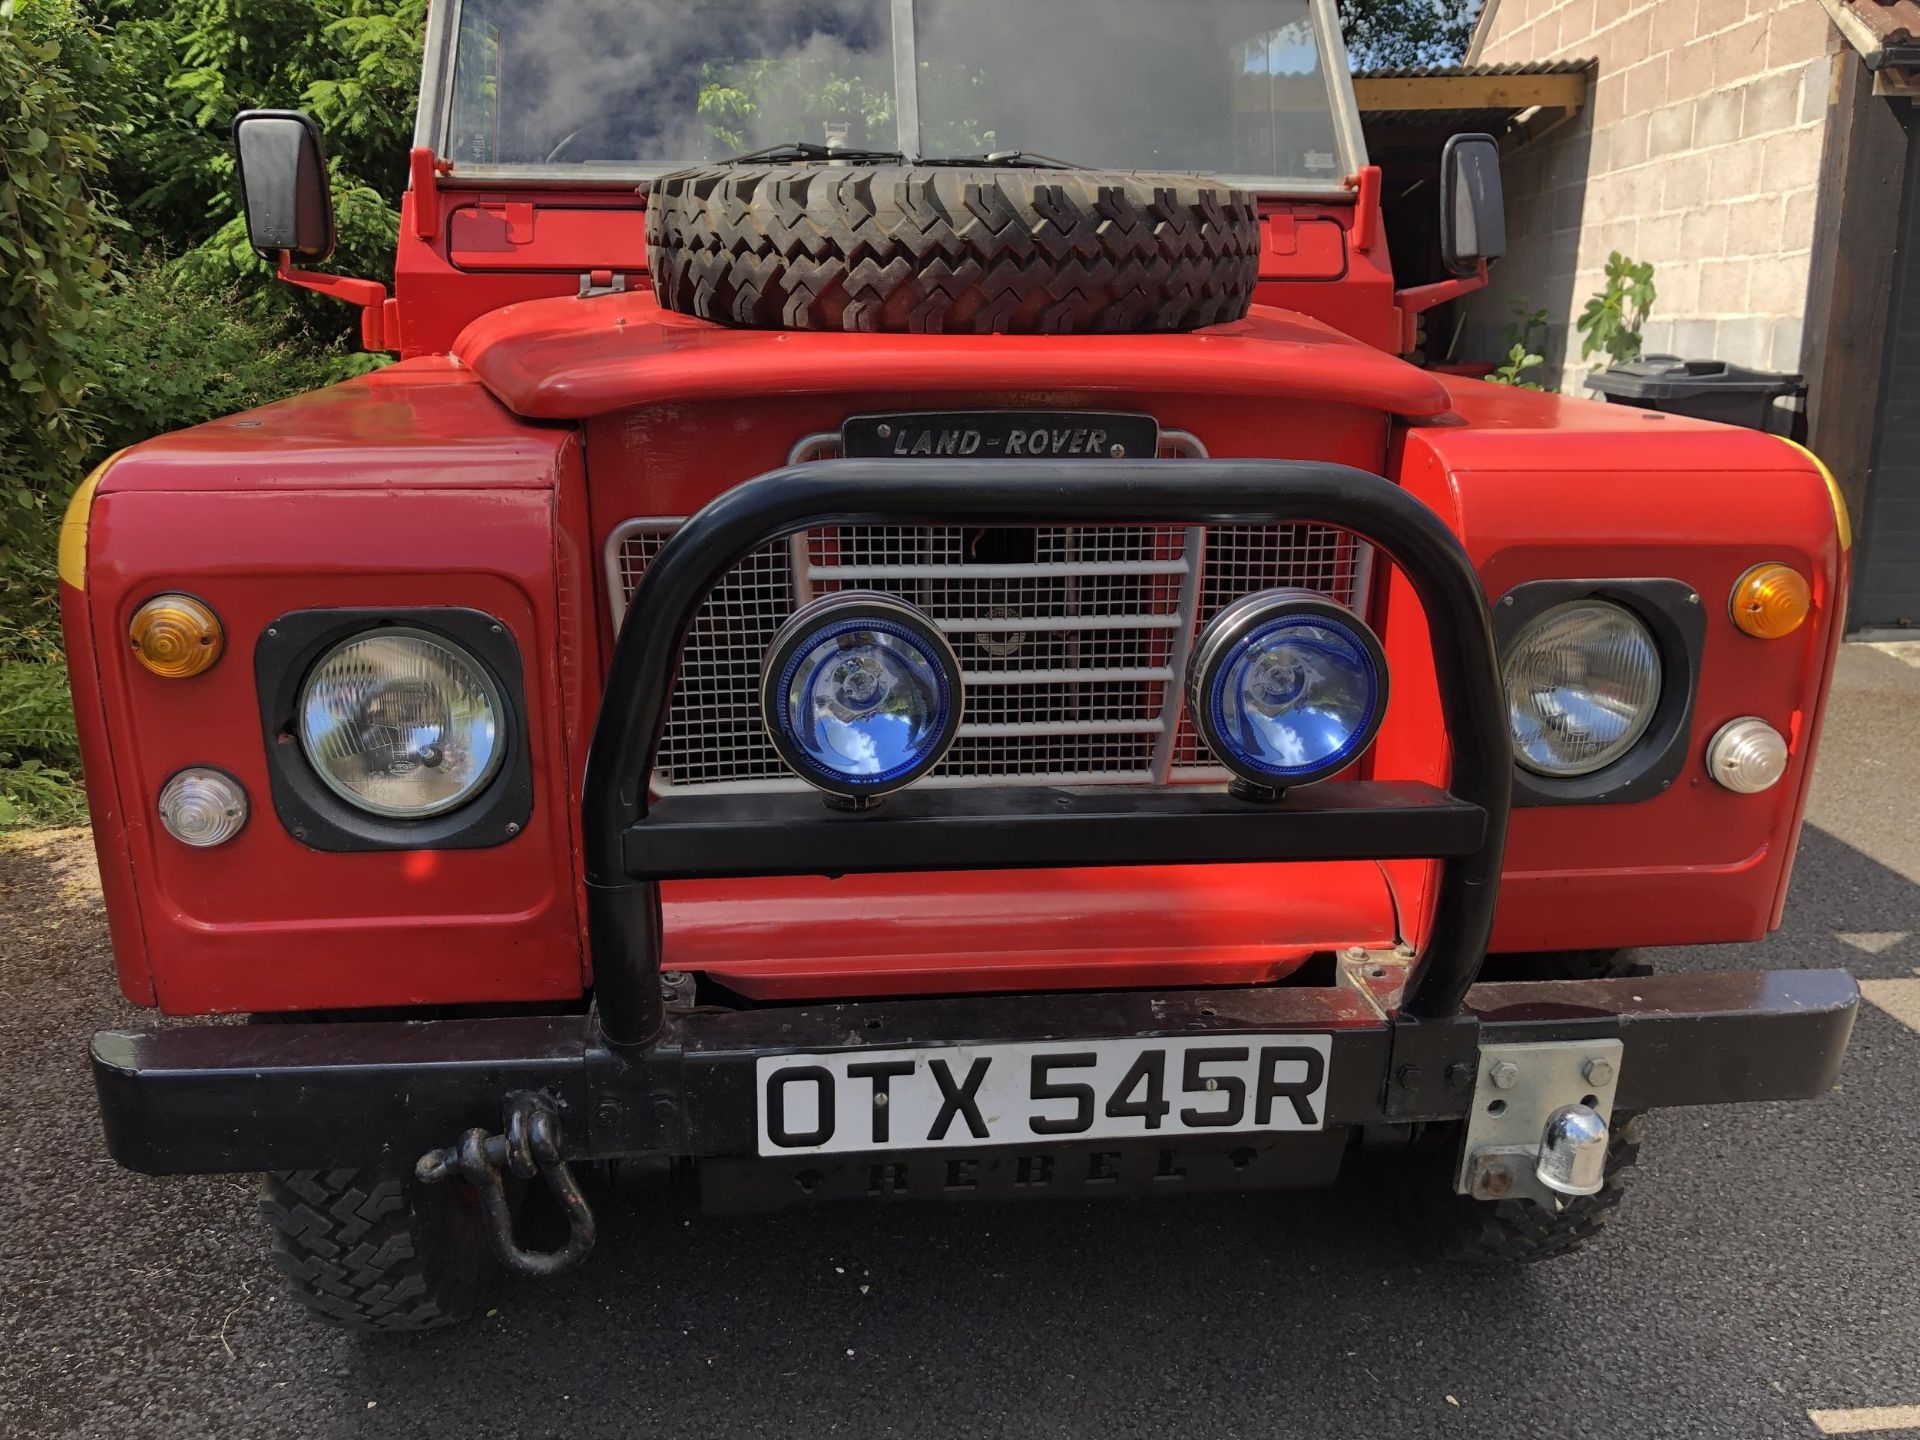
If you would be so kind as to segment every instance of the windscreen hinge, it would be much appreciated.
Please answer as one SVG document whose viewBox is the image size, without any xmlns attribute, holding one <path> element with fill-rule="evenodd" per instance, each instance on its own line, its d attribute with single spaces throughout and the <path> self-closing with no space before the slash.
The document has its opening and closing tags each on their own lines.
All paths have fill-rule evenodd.
<svg viewBox="0 0 1920 1440">
<path fill-rule="evenodd" d="M 610 294 L 625 293 L 629 288 L 626 274 L 606 269 L 595 269 L 580 275 L 579 298 L 590 298 Z"/>
</svg>

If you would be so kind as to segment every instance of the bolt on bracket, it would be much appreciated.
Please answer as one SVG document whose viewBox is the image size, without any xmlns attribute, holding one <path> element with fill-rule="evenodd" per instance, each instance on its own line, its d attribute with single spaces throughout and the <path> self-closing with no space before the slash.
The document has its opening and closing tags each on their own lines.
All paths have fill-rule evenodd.
<svg viewBox="0 0 1920 1440">
<path fill-rule="evenodd" d="M 1537 1166 L 1550 1121 L 1565 1106 L 1587 1106 L 1609 1125 L 1625 1046 L 1618 1038 L 1488 1045 L 1482 1047 L 1455 1180 L 1455 1191 L 1482 1199 L 1528 1198 L 1558 1210 L 1564 1199 L 1538 1177 Z"/>
</svg>

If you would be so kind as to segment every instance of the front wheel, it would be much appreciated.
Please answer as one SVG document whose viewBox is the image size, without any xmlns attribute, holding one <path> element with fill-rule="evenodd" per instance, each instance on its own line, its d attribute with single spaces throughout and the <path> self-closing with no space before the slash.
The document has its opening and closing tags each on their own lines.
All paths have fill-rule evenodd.
<svg viewBox="0 0 1920 1440">
<path fill-rule="evenodd" d="M 263 1177 L 258 1213 L 271 1234 L 273 1263 L 297 1300 L 316 1318 L 347 1329 L 375 1332 L 419 1331 L 448 1325 L 470 1317 L 497 1269 L 483 1229 L 480 1211 L 457 1184 L 428 1185 L 397 1172 L 340 1169 L 271 1172 Z"/>
<path fill-rule="evenodd" d="M 1639 1116 L 1627 1116 L 1612 1126 L 1603 1187 L 1593 1195 L 1565 1197 L 1558 1210 L 1530 1199 L 1482 1200 L 1452 1192 L 1455 1144 L 1436 1145 L 1430 1152 L 1407 1157 L 1403 1194 L 1410 1215 L 1430 1249 L 1446 1260 L 1483 1264 L 1526 1264 L 1560 1258 L 1598 1237 L 1626 1192 L 1627 1171 L 1637 1163 L 1641 1145 Z"/>
</svg>

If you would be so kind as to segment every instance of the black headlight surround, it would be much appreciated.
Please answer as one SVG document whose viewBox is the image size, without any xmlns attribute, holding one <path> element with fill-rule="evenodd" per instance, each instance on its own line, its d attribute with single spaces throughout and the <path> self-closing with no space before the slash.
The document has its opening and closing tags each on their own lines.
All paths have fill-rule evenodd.
<svg viewBox="0 0 1920 1440">
<path fill-rule="evenodd" d="M 255 645 L 254 664 L 273 807 L 288 833 L 312 850 L 336 853 L 432 849 L 481 849 L 505 844 L 523 832 L 533 809 L 533 776 L 525 713 L 524 671 L 517 643 L 506 623 L 475 609 L 437 607 L 400 609 L 346 608 L 293 611 L 272 620 Z M 459 646 L 487 669 L 501 700 L 504 755 L 497 773 L 472 800 L 451 812 L 417 819 L 379 816 L 352 806 L 332 791 L 310 766 L 297 735 L 299 695 L 311 668 L 337 644 L 358 634 L 391 628 L 422 631 Z"/>
<path fill-rule="evenodd" d="M 1686 766 L 1707 626 L 1706 607 L 1695 587 L 1678 580 L 1654 578 L 1537 580 L 1521 584 L 1506 592 L 1492 608 L 1496 644 L 1503 666 L 1509 647 L 1528 623 L 1556 605 L 1583 600 L 1600 600 L 1622 606 L 1648 627 L 1659 652 L 1663 675 L 1661 693 L 1648 729 L 1627 753 L 1601 770 L 1582 776 L 1557 778 L 1541 775 L 1514 763 L 1513 805 L 1518 807 L 1619 804 L 1648 800 L 1670 788 Z"/>
</svg>

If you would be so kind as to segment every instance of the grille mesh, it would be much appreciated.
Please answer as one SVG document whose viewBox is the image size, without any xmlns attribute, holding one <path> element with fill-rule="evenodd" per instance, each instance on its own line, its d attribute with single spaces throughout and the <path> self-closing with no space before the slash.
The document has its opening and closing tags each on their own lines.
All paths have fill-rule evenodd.
<svg viewBox="0 0 1920 1440">
<path fill-rule="evenodd" d="M 890 592 L 921 608 L 948 635 L 967 678 L 966 709 L 954 749 L 924 784 L 988 784 L 1002 781 L 1100 783 L 1209 780 L 1222 776 L 1186 715 L 1177 675 L 1196 630 L 1233 599 L 1264 588 L 1298 585 L 1351 605 L 1363 579 L 1366 548 L 1346 532 L 1318 525 L 1214 526 L 1204 532 L 1171 526 L 932 527 L 862 526 L 818 530 L 756 550 L 716 587 L 689 632 L 663 738 L 657 781 L 662 788 L 786 788 L 800 785 L 766 739 L 758 699 L 760 665 L 781 623 L 808 597 L 854 589 Z M 637 520 L 615 532 L 612 557 L 618 616 L 678 522 Z"/>
</svg>

